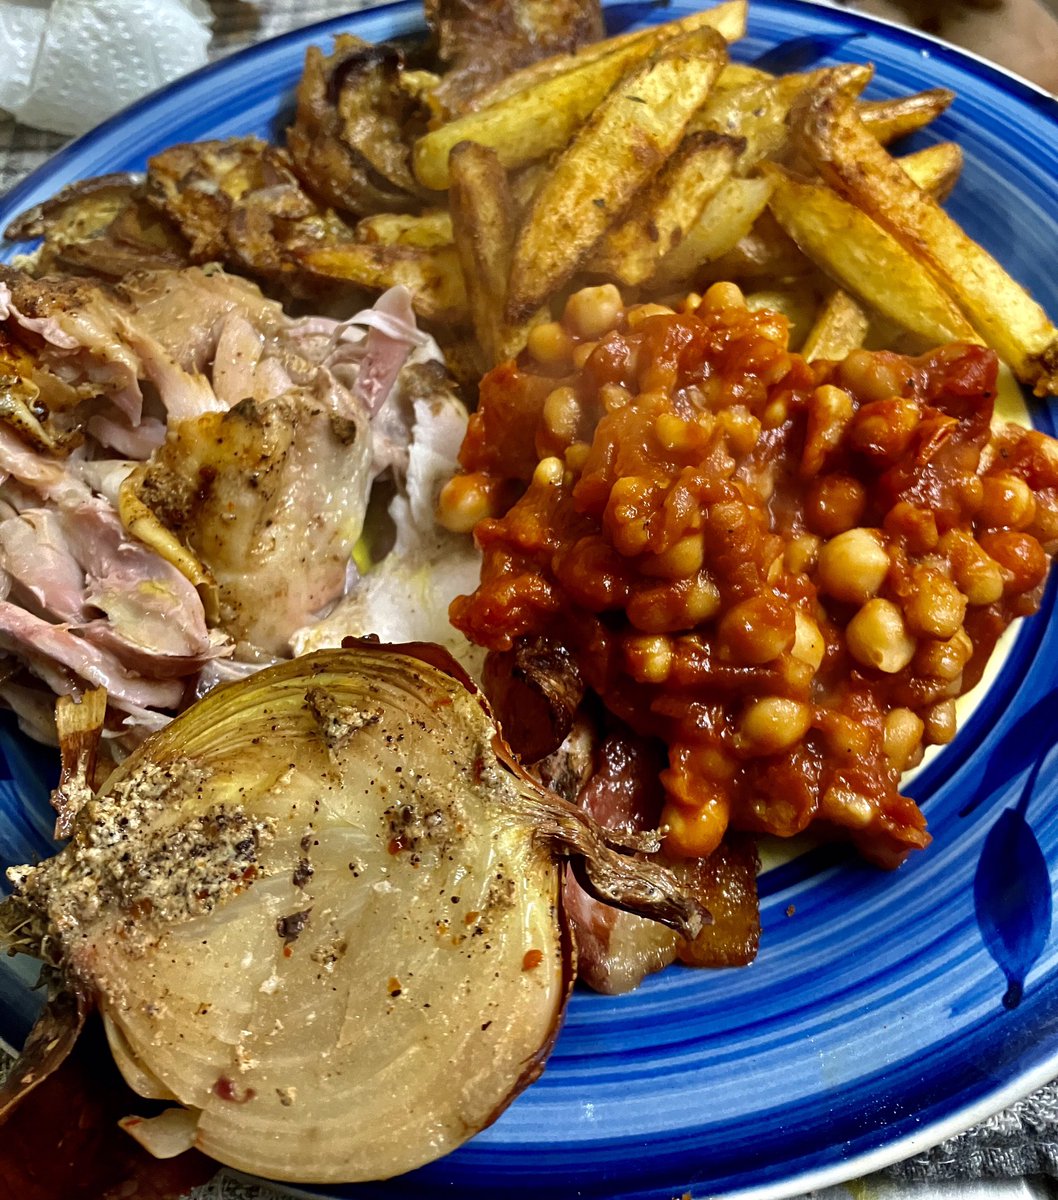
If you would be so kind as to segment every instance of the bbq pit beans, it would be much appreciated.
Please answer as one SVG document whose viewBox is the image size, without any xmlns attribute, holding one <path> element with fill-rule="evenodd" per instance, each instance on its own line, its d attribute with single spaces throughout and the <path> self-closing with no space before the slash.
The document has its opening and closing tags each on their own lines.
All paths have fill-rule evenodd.
<svg viewBox="0 0 1058 1200">
<path fill-rule="evenodd" d="M 901 773 L 955 733 L 955 698 L 975 683 L 1003 627 L 1035 609 L 1058 537 L 1058 445 L 1038 432 L 992 425 L 996 372 L 995 355 L 976 345 L 950 345 L 916 358 L 858 349 L 843 362 L 808 362 L 788 350 L 786 318 L 765 309 L 750 312 L 738 287 L 722 282 L 672 308 L 647 304 L 624 309 L 613 286 L 587 289 L 569 298 L 561 321 L 536 326 L 521 358 L 486 375 L 460 456 L 463 472 L 442 491 L 439 517 L 449 529 L 473 527 L 484 557 L 480 586 L 451 606 L 452 621 L 475 642 L 501 652 L 525 637 L 545 637 L 567 648 L 587 685 L 626 723 L 667 744 L 665 827 L 668 852 L 693 857 L 710 854 L 730 827 L 792 836 L 818 821 L 845 834 L 872 860 L 891 867 L 929 840 L 921 812 L 898 790 Z"/>
</svg>

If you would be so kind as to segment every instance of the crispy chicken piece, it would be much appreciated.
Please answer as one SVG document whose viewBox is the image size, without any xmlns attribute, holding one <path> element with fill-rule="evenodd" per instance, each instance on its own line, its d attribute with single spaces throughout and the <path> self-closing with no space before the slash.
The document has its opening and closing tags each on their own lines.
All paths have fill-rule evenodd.
<svg viewBox="0 0 1058 1200">
<path fill-rule="evenodd" d="M 599 0 L 425 0 L 426 17 L 438 39 L 438 57 L 449 67 L 434 97 L 448 113 L 458 113 L 477 94 L 515 70 L 543 58 L 571 51 L 602 38 L 605 32 Z"/>
<path fill-rule="evenodd" d="M 357 216 L 383 212 L 406 212 L 419 207 L 432 196 L 414 178 L 410 163 L 410 145 L 416 134 L 424 131 L 427 111 L 410 89 L 402 86 L 403 56 L 395 46 L 370 44 L 350 35 L 339 35 L 332 54 L 326 57 L 318 47 L 308 48 L 304 72 L 297 91 L 297 115 L 287 134 L 287 144 L 294 168 L 307 187 L 339 209 Z"/>
</svg>

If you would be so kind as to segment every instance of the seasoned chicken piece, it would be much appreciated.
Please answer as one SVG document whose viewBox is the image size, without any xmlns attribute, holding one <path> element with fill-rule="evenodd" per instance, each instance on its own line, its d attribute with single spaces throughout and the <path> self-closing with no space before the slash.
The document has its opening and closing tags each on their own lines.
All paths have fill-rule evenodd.
<svg viewBox="0 0 1058 1200">
<path fill-rule="evenodd" d="M 406 212 L 421 205 L 431 195 L 416 182 L 410 166 L 410 145 L 417 133 L 425 132 L 426 111 L 410 90 L 402 86 L 403 58 L 396 46 L 367 43 L 351 35 L 338 35 L 333 53 L 326 57 L 318 47 L 308 48 L 303 76 L 297 90 L 297 118 L 287 132 L 287 146 L 296 171 L 310 189 L 341 210 L 359 216 L 383 212 Z"/>
<path fill-rule="evenodd" d="M 211 413 L 176 425 L 146 471 L 140 495 L 161 521 L 195 551 L 217 582 L 222 626 L 237 640 L 273 654 L 287 654 L 291 635 L 313 614 L 318 614 L 342 596 L 352 550 L 361 531 L 370 483 L 370 443 L 365 423 L 337 415 L 331 406 L 306 393 L 293 392 L 270 401 L 244 400 L 224 415 Z"/>
<path fill-rule="evenodd" d="M 519 68 L 552 55 L 569 52 L 603 37 L 604 27 L 599 0 L 426 0 L 426 18 L 437 36 L 439 57 L 449 68 L 434 96 L 448 112 L 458 113 L 472 97 Z"/>
</svg>

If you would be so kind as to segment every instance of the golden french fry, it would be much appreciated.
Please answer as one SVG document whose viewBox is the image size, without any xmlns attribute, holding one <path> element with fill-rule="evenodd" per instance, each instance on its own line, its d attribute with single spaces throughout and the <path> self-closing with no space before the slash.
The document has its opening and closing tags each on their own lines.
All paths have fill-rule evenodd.
<svg viewBox="0 0 1058 1200">
<path fill-rule="evenodd" d="M 745 146 L 738 162 L 738 173 L 747 175 L 757 163 L 780 149 L 788 138 L 787 118 L 793 106 L 807 90 L 831 79 L 844 88 L 857 93 L 871 80 L 872 67 L 855 64 L 770 78 L 723 90 L 715 89 L 692 120 L 691 131 L 705 130 L 745 139 Z"/>
<path fill-rule="evenodd" d="M 355 227 L 356 240 L 372 244 L 385 245 L 401 245 L 425 248 L 433 248 L 453 244 L 452 221 L 450 214 L 444 210 L 431 210 L 420 215 L 385 213 L 369 216 L 360 220 Z"/>
<path fill-rule="evenodd" d="M 715 31 L 707 29 L 667 43 L 652 60 L 629 73 L 605 99 L 560 158 L 536 194 L 515 245 L 510 276 L 506 314 L 512 323 L 525 319 L 567 281 L 612 222 L 624 212 L 630 200 L 678 146 L 689 119 L 707 95 L 726 58 L 726 45 Z"/>
<path fill-rule="evenodd" d="M 807 256 L 842 286 L 882 314 L 931 343 L 979 340 L 970 324 L 921 262 L 865 213 L 825 185 L 799 180 L 777 165 L 763 164 L 761 170 L 774 186 L 769 203 L 771 213 Z"/>
<path fill-rule="evenodd" d="M 928 192 L 940 201 L 946 198 L 961 174 L 963 163 L 963 151 L 957 143 L 943 141 L 896 159 L 903 171 L 924 191 Z"/>
<path fill-rule="evenodd" d="M 785 280 L 811 272 L 816 269 L 766 209 L 759 216 L 751 229 L 731 250 L 710 262 L 698 277 L 701 283 L 725 280 L 744 281 L 752 283 L 768 280 Z"/>
<path fill-rule="evenodd" d="M 1040 305 L 926 193 L 918 187 L 858 118 L 849 98 L 823 87 L 813 95 L 798 115 L 796 123 L 800 145 L 829 184 L 878 223 L 927 267 L 966 315 L 970 323 L 1022 381 L 1034 387 L 1038 395 L 1058 392 L 1058 332 Z"/>
<path fill-rule="evenodd" d="M 742 145 L 740 140 L 700 131 L 686 137 L 672 157 L 642 194 L 633 201 L 630 215 L 606 232 L 588 261 L 588 269 L 627 285 L 638 285 L 653 275 L 661 258 L 678 244 L 698 219 L 706 203 L 731 174 Z"/>
<path fill-rule="evenodd" d="M 475 333 L 485 361 L 485 369 L 518 353 L 526 344 L 530 322 L 510 326 L 503 320 L 503 311 L 516 227 L 513 202 L 506 175 L 493 149 L 465 141 L 453 149 L 450 162 L 451 180 L 449 195 L 455 243 L 461 264 Z"/>
<path fill-rule="evenodd" d="M 878 141 L 885 144 L 925 127 L 948 109 L 955 98 L 955 93 L 945 88 L 936 88 L 892 99 L 872 101 L 860 101 L 856 109 L 864 124 Z"/>
<path fill-rule="evenodd" d="M 401 245 L 380 245 L 358 242 L 348 242 L 336 245 L 311 247 L 296 251 L 302 265 L 320 277 L 347 282 L 367 289 L 380 291 L 402 284 L 412 292 L 414 311 L 425 320 L 461 324 L 468 323 L 469 314 L 462 273 L 454 245 L 430 248 Z"/>
<path fill-rule="evenodd" d="M 662 259 L 652 281 L 652 287 L 659 291 L 668 291 L 693 285 L 701 278 L 706 265 L 731 251 L 748 233 L 767 204 L 772 185 L 768 179 L 734 177 L 727 180 L 707 204 L 698 221 L 688 232 L 680 244 Z"/>
<path fill-rule="evenodd" d="M 746 0 L 727 0 L 705 10 L 646 30 L 639 30 L 616 36 L 584 47 L 573 53 L 552 56 L 516 71 L 474 97 L 470 103 L 470 110 L 476 111 L 597 60 L 614 51 L 632 47 L 638 48 L 644 57 L 651 53 L 665 40 L 706 27 L 714 29 L 729 43 L 739 40 L 745 35 L 748 5 Z M 741 64 L 729 64 L 725 71 L 731 70 L 743 83 L 752 78 L 765 77 L 766 73 Z"/>
<path fill-rule="evenodd" d="M 843 360 L 853 350 L 862 346 L 866 338 L 870 322 L 867 314 L 857 301 L 842 288 L 836 288 L 823 305 L 801 348 L 801 352 L 806 360 Z"/>
<path fill-rule="evenodd" d="M 452 147 L 465 139 L 492 147 L 507 170 L 540 159 L 566 146 L 576 130 L 587 120 L 621 78 L 655 52 L 671 51 L 710 53 L 716 45 L 727 45 L 709 24 L 674 36 L 661 33 L 663 25 L 649 32 L 652 36 L 645 41 L 628 43 L 572 70 L 507 97 L 483 109 L 466 114 L 424 135 L 415 143 L 412 153 L 413 170 L 422 185 L 441 190 L 448 186 L 448 157 Z"/>
</svg>

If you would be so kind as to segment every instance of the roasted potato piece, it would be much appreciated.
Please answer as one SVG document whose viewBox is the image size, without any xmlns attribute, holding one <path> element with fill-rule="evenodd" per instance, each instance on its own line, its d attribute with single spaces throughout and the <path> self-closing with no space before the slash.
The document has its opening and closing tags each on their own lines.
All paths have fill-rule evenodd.
<svg viewBox="0 0 1058 1200">
<path fill-rule="evenodd" d="M 425 0 L 426 21 L 437 36 L 437 55 L 447 68 L 433 96 L 445 112 L 456 113 L 464 110 L 477 94 L 511 75 L 514 69 L 600 41 L 605 33 L 599 0 L 511 0 L 503 5 L 480 0 Z"/>
<path fill-rule="evenodd" d="M 429 188 L 442 189 L 448 186 L 448 156 L 453 146 L 466 139 L 493 147 L 508 170 L 541 159 L 566 146 L 574 132 L 585 122 L 624 74 L 670 44 L 688 47 L 690 39 L 703 47 L 719 37 L 710 24 L 700 20 L 685 32 L 678 23 L 656 27 L 619 44 L 601 43 L 606 51 L 593 58 L 577 59 L 571 68 L 497 100 L 480 109 L 448 122 L 417 140 L 413 150 L 413 165 L 418 180 Z"/>
<path fill-rule="evenodd" d="M 745 143 L 740 140 L 704 131 L 687 135 L 676 152 L 632 206 L 630 215 L 606 232 L 590 259 L 588 269 L 628 285 L 639 285 L 653 275 L 661 258 L 678 244 L 698 219 L 706 203 L 730 175 Z"/>
<path fill-rule="evenodd" d="M 947 110 L 955 99 L 955 93 L 945 88 L 933 88 L 925 91 L 892 99 L 858 102 L 857 111 L 864 124 L 879 142 L 886 144 L 925 127 Z"/>
<path fill-rule="evenodd" d="M 708 9 L 647 30 L 638 30 L 613 37 L 584 47 L 574 54 L 557 55 L 510 74 L 471 101 L 469 108 L 477 110 L 497 103 L 546 81 L 593 62 L 617 50 L 632 46 L 639 46 L 644 57 L 660 44 L 658 38 L 671 38 L 706 27 L 714 28 L 730 44 L 745 35 L 748 5 L 745 0 L 727 0 Z M 729 63 L 724 73 L 740 83 L 767 77 L 765 73 L 743 64 Z"/>
<path fill-rule="evenodd" d="M 882 314 L 932 345 L 955 341 L 979 341 L 974 329 L 920 261 L 862 211 L 846 201 L 825 185 L 799 180 L 776 164 L 764 164 L 761 169 L 774 186 L 769 202 L 770 211 L 806 255 L 837 282 Z"/>
<path fill-rule="evenodd" d="M 143 182 L 142 177 L 132 173 L 115 173 L 79 181 L 66 186 L 47 200 L 25 211 L 11 221 L 3 233 L 5 238 L 15 242 L 47 237 L 59 244 L 84 240 L 102 232 L 138 192 Z"/>
<path fill-rule="evenodd" d="M 372 291 L 382 291 L 399 284 L 407 287 L 412 294 L 414 311 L 425 320 L 462 325 L 469 321 L 468 304 L 458 257 L 454 246 L 427 248 L 405 245 L 381 245 L 350 241 L 306 248 L 298 252 L 297 257 L 304 268 L 322 279 L 345 282 Z"/>
<path fill-rule="evenodd" d="M 567 281 L 614 219 L 622 214 L 638 189 L 652 176 L 678 145 L 688 121 L 708 93 L 726 59 L 726 45 L 715 31 L 706 29 L 666 44 L 652 60 L 634 70 L 606 97 L 554 167 L 537 192 L 514 248 L 505 316 L 513 323 L 526 318 Z"/>
<path fill-rule="evenodd" d="M 472 142 L 463 142 L 453 149 L 450 162 L 451 182 L 449 194 L 455 243 L 462 269 L 472 320 L 486 369 L 518 353 L 526 344 L 529 322 L 509 324 L 504 320 L 504 304 L 516 226 L 513 202 L 505 173 L 494 151 Z"/>
<path fill-rule="evenodd" d="M 862 346 L 866 338 L 870 322 L 867 313 L 844 289 L 836 288 L 822 307 L 800 350 L 806 360 L 842 360 L 853 350 Z"/>
<path fill-rule="evenodd" d="M 430 248 L 452 245 L 453 241 L 452 218 L 446 210 L 436 209 L 419 215 L 409 214 L 378 214 L 364 218 L 357 223 L 355 229 L 356 240 L 379 245 L 402 245 Z"/>
<path fill-rule="evenodd" d="M 304 72 L 297 90 L 297 114 L 285 140 L 298 176 L 316 193 L 338 209 L 360 216 L 378 212 L 400 212 L 421 206 L 429 196 L 412 175 L 405 132 L 419 123 L 424 128 L 427 112 L 400 81 L 404 59 L 396 46 L 368 44 L 351 35 L 338 35 L 333 54 L 327 58 L 319 47 L 308 47 Z"/>
<path fill-rule="evenodd" d="M 926 147 L 921 150 L 895 159 L 902 169 L 916 185 L 939 200 L 946 198 L 959 178 L 963 164 L 963 151 L 957 143 L 943 142 Z"/>
<path fill-rule="evenodd" d="M 861 122 L 849 97 L 830 87 L 821 87 L 796 115 L 795 128 L 802 149 L 833 188 L 867 214 L 928 268 L 989 346 L 993 347 L 1021 381 L 1034 387 L 1038 395 L 1058 393 L 1058 332 L 1039 304 L 926 193 L 922 191 Z"/>
<path fill-rule="evenodd" d="M 768 203 L 772 182 L 761 178 L 742 178 L 734 177 L 725 182 L 705 207 L 698 221 L 688 232 L 680 244 L 663 258 L 651 283 L 656 290 L 667 291 L 694 286 L 703 275 L 706 264 L 727 254 L 745 238 Z"/>
<path fill-rule="evenodd" d="M 870 80 L 873 68 L 856 64 L 834 68 L 829 68 L 766 79 L 741 86 L 714 91 L 692 120 L 691 130 L 704 130 L 743 138 L 745 143 L 737 165 L 739 173 L 748 174 L 759 161 L 777 153 L 784 145 L 788 137 L 787 118 L 793 106 L 807 90 L 832 77 L 840 81 L 842 87 L 858 93 Z"/>
</svg>

